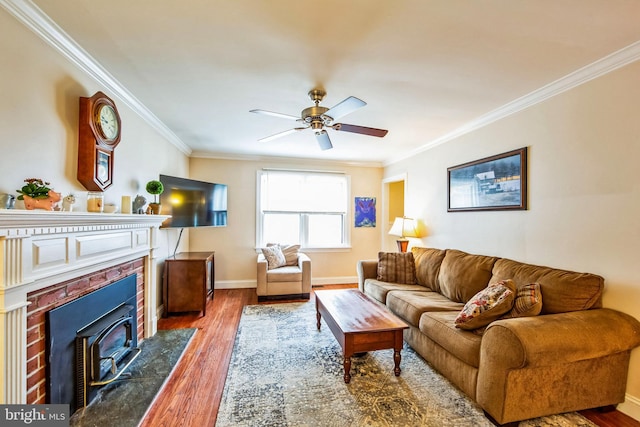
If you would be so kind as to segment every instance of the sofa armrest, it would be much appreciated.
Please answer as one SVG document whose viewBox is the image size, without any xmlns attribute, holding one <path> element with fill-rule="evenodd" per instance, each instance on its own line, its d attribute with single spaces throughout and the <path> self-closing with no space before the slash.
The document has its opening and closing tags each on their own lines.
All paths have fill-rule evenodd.
<svg viewBox="0 0 640 427">
<path fill-rule="evenodd" d="M 257 259 L 257 295 L 262 296 L 267 294 L 267 277 L 268 263 L 266 259 L 263 254 L 258 254 Z"/>
<path fill-rule="evenodd" d="M 378 260 L 373 259 L 371 260 L 358 260 L 357 265 L 358 287 L 360 291 L 364 292 L 364 283 L 366 279 L 370 278 L 377 279 Z"/>
<path fill-rule="evenodd" d="M 476 393 L 476 399 L 480 406 L 500 423 L 504 423 L 548 413 L 547 400 L 555 402 L 554 410 L 563 411 L 613 404 L 624 400 L 624 391 L 629 351 L 640 344 L 640 322 L 631 316 L 614 310 L 601 308 L 588 310 L 495 321 L 489 326 L 482 337 Z M 561 396 L 572 393 L 576 396 L 568 406 L 561 405 Z M 585 377 L 575 372 L 594 367 L 593 381 L 588 372 L 584 372 Z M 590 390 L 582 402 L 578 389 Z M 536 406 L 536 401 L 543 402 L 544 408 Z M 601 365 L 606 360 L 612 365 Z"/>
<path fill-rule="evenodd" d="M 595 358 L 630 350 L 640 345 L 640 322 L 631 316 L 615 310 L 605 308 L 495 321 L 488 327 L 482 339 L 480 369 L 515 369 L 527 366 L 544 366 Z M 484 366 L 498 364 L 503 366 Z"/>
<path fill-rule="evenodd" d="M 311 292 L 311 262 L 310 258 L 306 254 L 299 252 L 298 255 L 298 265 L 302 272 L 302 293 L 307 294 Z"/>
</svg>

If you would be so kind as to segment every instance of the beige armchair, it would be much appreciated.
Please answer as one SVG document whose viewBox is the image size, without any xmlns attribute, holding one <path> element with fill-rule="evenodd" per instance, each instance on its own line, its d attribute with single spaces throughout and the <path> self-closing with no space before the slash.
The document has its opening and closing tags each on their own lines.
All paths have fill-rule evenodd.
<svg viewBox="0 0 640 427">
<path fill-rule="evenodd" d="M 276 299 L 309 299 L 311 290 L 311 263 L 310 259 L 306 254 L 299 252 L 297 265 L 292 265 L 284 266 L 268 270 L 268 262 L 263 254 L 259 254 L 257 260 L 257 289 L 258 301 L 262 301 Z"/>
</svg>

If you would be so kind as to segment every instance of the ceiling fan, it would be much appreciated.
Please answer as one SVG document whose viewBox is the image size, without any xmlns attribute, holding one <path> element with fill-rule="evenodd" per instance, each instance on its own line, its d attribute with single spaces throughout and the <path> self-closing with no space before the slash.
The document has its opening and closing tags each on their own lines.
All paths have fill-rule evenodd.
<svg viewBox="0 0 640 427">
<path fill-rule="evenodd" d="M 323 89 L 313 89 L 307 93 L 315 105 L 302 110 L 301 115 L 297 116 L 258 109 L 250 110 L 250 112 L 278 117 L 296 121 L 302 124 L 301 126 L 291 129 L 260 139 L 259 142 L 266 142 L 299 131 L 311 128 L 315 132 L 316 138 L 322 150 L 332 149 L 333 145 L 325 128 L 330 128 L 334 130 L 361 134 L 370 136 L 383 137 L 387 134 L 387 130 L 342 123 L 333 123 L 338 119 L 366 105 L 364 101 L 352 96 L 345 99 L 331 108 L 327 108 L 319 105 L 326 93 Z"/>
</svg>

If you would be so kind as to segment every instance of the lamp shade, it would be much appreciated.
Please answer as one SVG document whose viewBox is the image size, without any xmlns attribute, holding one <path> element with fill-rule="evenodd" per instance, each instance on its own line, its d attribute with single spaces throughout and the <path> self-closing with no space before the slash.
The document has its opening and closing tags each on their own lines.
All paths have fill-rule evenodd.
<svg viewBox="0 0 640 427">
<path fill-rule="evenodd" d="M 392 226 L 389 232 L 390 235 L 399 236 L 403 238 L 406 237 L 418 237 L 417 221 L 415 219 L 403 217 L 396 217 Z"/>
</svg>

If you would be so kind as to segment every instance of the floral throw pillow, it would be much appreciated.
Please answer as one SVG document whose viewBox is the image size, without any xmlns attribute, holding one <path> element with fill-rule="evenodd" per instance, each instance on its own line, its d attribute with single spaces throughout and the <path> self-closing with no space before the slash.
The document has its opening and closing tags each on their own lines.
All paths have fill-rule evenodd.
<svg viewBox="0 0 640 427">
<path fill-rule="evenodd" d="M 262 248 L 261 250 L 267 261 L 269 270 L 272 269 L 284 266 L 286 265 L 286 259 L 279 245 L 269 246 L 271 247 Z"/>
<path fill-rule="evenodd" d="M 466 303 L 464 307 L 455 320 L 456 327 L 467 330 L 477 329 L 487 325 L 512 309 L 515 297 L 515 293 L 516 287 L 514 282 L 510 280 L 504 280 L 491 285 L 480 291 Z"/>
</svg>

